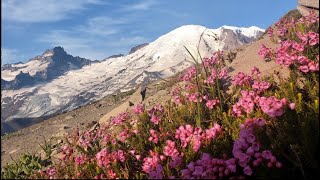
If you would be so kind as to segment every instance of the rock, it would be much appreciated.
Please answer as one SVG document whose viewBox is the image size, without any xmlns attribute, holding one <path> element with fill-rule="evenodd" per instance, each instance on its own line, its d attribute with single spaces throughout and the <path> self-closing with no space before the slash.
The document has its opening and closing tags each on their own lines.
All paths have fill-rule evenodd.
<svg viewBox="0 0 320 180">
<path fill-rule="evenodd" d="M 11 151 L 10 150 L 9 154 L 15 153 L 17 150 L 18 149 L 15 149 Z"/>
<path fill-rule="evenodd" d="M 131 49 L 129 53 L 130 54 L 131 54 L 144 47 L 148 45 L 148 43 L 143 43 L 145 44 L 141 44 L 136 46 L 132 48 Z"/>
<path fill-rule="evenodd" d="M 318 16 L 319 14 L 319 1 L 317 0 L 298 0 L 298 4 L 297 8 L 299 11 L 303 16 L 307 16 L 311 11 L 315 12 Z"/>
<path fill-rule="evenodd" d="M 69 115 L 64 118 L 68 120 L 68 119 L 72 119 L 76 116 L 74 115 Z"/>
<path fill-rule="evenodd" d="M 317 0 L 298 0 L 298 4 L 304 6 L 311 8 L 314 8 L 319 9 L 319 1 Z"/>
<path fill-rule="evenodd" d="M 297 8 L 299 11 L 303 16 L 307 16 L 311 11 L 315 12 L 318 16 L 319 14 L 319 10 L 315 10 L 304 6 L 299 5 L 298 7 L 297 5 Z"/>
<path fill-rule="evenodd" d="M 56 142 L 59 144 L 63 143 L 63 141 L 64 140 L 60 139 Z"/>
</svg>

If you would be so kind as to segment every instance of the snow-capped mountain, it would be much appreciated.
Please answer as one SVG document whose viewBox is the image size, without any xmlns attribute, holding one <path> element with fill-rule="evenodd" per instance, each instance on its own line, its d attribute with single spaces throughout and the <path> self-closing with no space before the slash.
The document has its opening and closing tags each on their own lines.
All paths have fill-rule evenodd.
<svg viewBox="0 0 320 180">
<path fill-rule="evenodd" d="M 3 89 L 1 100 L 1 125 L 4 131 L 14 130 L 27 125 L 26 120 L 30 121 L 34 118 L 48 116 L 53 114 L 71 110 L 102 98 L 109 94 L 131 90 L 143 82 L 150 82 L 161 78 L 165 78 L 185 69 L 194 63 L 184 46 L 188 48 L 190 52 L 196 55 L 198 54 L 197 47 L 202 57 L 209 56 L 213 52 L 219 50 L 227 50 L 241 46 L 255 40 L 263 33 L 262 29 L 256 27 L 240 28 L 230 26 L 226 26 L 216 29 L 208 29 L 202 26 L 192 25 L 187 25 L 178 28 L 160 37 L 153 42 L 146 44 L 137 48 L 130 54 L 93 63 L 91 61 L 76 57 L 75 60 L 65 53 L 63 57 L 59 55 L 62 48 L 58 48 L 59 53 L 55 52 L 55 47 L 52 51 L 48 50 L 43 54 L 23 64 L 15 64 L 3 66 L 2 71 L 1 88 Z M 17 80 L 20 83 L 6 84 Z M 56 68 L 58 73 L 54 73 Z M 60 64 L 56 66 L 51 64 Z"/>
<path fill-rule="evenodd" d="M 79 69 L 86 65 L 94 63 L 90 60 L 78 57 L 74 57 L 66 53 L 62 47 L 56 47 L 50 50 L 47 50 L 41 55 L 31 59 L 26 63 L 11 64 L 7 64 L 1 67 L 1 90 L 19 89 L 23 87 L 29 87 L 42 82 L 48 83 L 51 80 L 56 78 L 71 70 Z"/>
</svg>

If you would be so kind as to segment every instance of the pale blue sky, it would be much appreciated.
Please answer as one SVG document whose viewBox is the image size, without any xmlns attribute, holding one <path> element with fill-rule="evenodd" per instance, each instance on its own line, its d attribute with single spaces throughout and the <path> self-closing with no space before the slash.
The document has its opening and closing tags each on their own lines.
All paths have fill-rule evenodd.
<svg viewBox="0 0 320 180">
<path fill-rule="evenodd" d="M 229 25 L 242 27 L 255 26 L 266 28 L 275 22 L 287 12 L 296 8 L 297 0 L 185 0 L 2 0 L 2 22 L 1 31 L 2 35 L 1 46 L 1 58 L 3 63 L 12 63 L 20 61 L 26 61 L 34 56 L 42 54 L 44 50 L 53 48 L 55 46 L 62 46 L 71 55 L 100 60 L 105 58 L 111 55 L 120 53 L 127 54 L 131 47 L 146 42 L 151 42 L 160 36 L 182 25 L 193 24 L 205 26 L 209 28 L 217 28 L 223 25 Z"/>
</svg>

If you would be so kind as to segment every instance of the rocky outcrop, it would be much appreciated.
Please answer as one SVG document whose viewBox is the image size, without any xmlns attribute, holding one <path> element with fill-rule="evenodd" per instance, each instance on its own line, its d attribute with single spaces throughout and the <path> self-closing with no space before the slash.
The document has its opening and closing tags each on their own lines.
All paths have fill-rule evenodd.
<svg viewBox="0 0 320 180">
<path fill-rule="evenodd" d="M 130 50 L 129 54 L 131 54 L 144 47 L 148 45 L 148 43 L 143 43 L 145 44 L 141 44 L 134 47 Z"/>
<path fill-rule="evenodd" d="M 15 75 L 15 79 L 9 80 L 1 79 L 1 90 L 10 90 L 19 89 L 23 87 L 28 87 L 32 86 L 37 83 L 45 83 L 50 81 L 58 77 L 71 70 L 79 69 L 87 65 L 98 62 L 100 61 L 91 61 L 91 60 L 79 57 L 74 57 L 66 53 L 62 47 L 55 47 L 55 48 L 47 50 L 41 55 L 35 57 L 31 59 L 26 63 L 10 64 L 6 64 L 1 67 L 1 71 L 7 71 L 12 72 L 17 71 L 21 73 Z M 33 74 L 31 74 L 25 69 L 33 69 L 37 68 L 33 65 L 35 61 L 40 62 L 39 65 L 48 63 L 48 66 L 40 71 L 40 70 Z"/>
<path fill-rule="evenodd" d="M 106 58 L 107 59 L 116 58 L 124 56 L 124 54 L 118 54 L 116 55 L 112 55 Z"/>
<path fill-rule="evenodd" d="M 318 16 L 319 14 L 319 1 L 317 0 L 298 0 L 298 4 L 297 8 L 301 14 L 305 16 L 307 15 L 312 11 L 316 13 Z"/>
</svg>

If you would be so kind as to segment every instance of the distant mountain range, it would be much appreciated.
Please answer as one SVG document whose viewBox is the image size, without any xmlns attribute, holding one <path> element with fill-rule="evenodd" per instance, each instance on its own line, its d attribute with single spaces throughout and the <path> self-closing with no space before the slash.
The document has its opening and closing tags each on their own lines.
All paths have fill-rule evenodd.
<svg viewBox="0 0 320 180">
<path fill-rule="evenodd" d="M 223 26 L 217 29 L 207 29 L 206 27 L 194 25 L 187 25 L 178 28 L 160 37 L 153 42 L 137 46 L 131 49 L 128 55 L 115 55 L 107 58 L 101 61 L 93 61 L 78 57 L 74 57 L 66 53 L 62 47 L 56 47 L 50 50 L 47 50 L 41 55 L 31 59 L 27 63 L 8 64 L 1 66 L 1 88 L 2 92 L 1 103 L 1 123 L 2 133 L 16 130 L 37 122 L 43 118 L 51 116 L 58 113 L 71 110 L 102 98 L 107 95 L 131 90 L 144 82 L 151 82 L 161 78 L 165 78 L 183 70 L 192 65 L 193 61 L 187 52 L 184 47 L 185 46 L 196 55 L 198 46 L 202 57 L 207 56 L 218 50 L 229 50 L 249 43 L 257 39 L 263 34 L 264 30 L 257 27 L 241 28 L 230 26 Z"/>
</svg>

